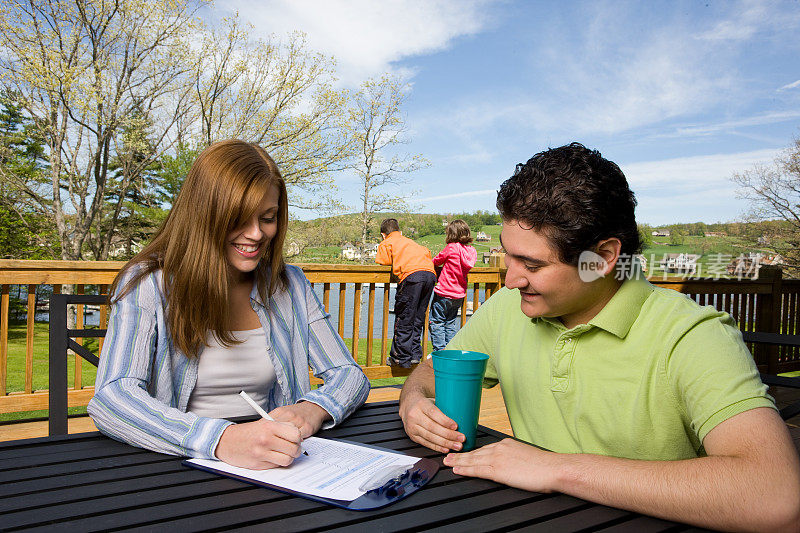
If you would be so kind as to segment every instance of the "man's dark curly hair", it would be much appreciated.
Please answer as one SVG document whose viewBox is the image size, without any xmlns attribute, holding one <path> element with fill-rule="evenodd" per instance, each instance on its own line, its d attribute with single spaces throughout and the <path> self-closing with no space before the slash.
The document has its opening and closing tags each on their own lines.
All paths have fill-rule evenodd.
<svg viewBox="0 0 800 533">
<path fill-rule="evenodd" d="M 524 164 L 517 165 L 514 175 L 503 183 L 498 191 L 497 208 L 505 221 L 517 221 L 520 225 L 545 233 L 562 262 L 577 266 L 580 253 L 585 250 L 593 250 L 598 241 L 613 237 L 622 241 L 621 254 L 633 255 L 639 253 L 642 246 L 633 211 L 637 203 L 624 175 L 616 164 L 603 158 L 599 152 L 575 142 L 568 145 L 543 151 L 535 155 Z"/>
</svg>

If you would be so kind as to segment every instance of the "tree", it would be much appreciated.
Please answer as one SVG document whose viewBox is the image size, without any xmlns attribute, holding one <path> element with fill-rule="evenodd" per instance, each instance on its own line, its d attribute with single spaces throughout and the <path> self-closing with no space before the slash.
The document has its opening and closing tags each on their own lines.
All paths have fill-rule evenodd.
<svg viewBox="0 0 800 533">
<path fill-rule="evenodd" d="M 155 230 L 164 217 L 160 208 L 158 189 L 160 175 L 156 171 L 158 167 L 152 156 L 156 149 L 149 140 L 150 124 L 147 115 L 136 108 L 133 113 L 121 123 L 121 132 L 114 135 L 114 151 L 108 167 L 109 177 L 105 198 L 99 216 L 92 226 L 93 230 L 87 241 L 96 259 L 106 259 L 112 255 L 117 259 L 132 257 Z"/>
<path fill-rule="evenodd" d="M 142 171 L 170 148 L 180 134 L 175 130 L 187 123 L 186 116 L 191 110 L 190 91 L 184 74 L 192 68 L 187 56 L 194 23 L 193 13 L 201 3 L 177 0 L 157 2 L 138 0 L 0 0 L 0 77 L 6 87 L 18 92 L 23 110 L 31 118 L 45 144 L 49 173 L 47 184 L 4 168 L 2 177 L 34 209 L 53 218 L 59 235 L 62 259 L 81 259 L 87 239 L 92 238 L 96 259 L 104 259 L 116 231 L 114 216 L 121 211 L 125 196 Z M 116 202 L 112 209 L 102 209 L 112 188 Z M 122 170 L 113 176 L 108 169 L 115 156 Z M 113 218 L 92 236 L 104 214 Z M 147 136 L 147 150 L 132 146 Z M 147 130 L 131 134 L 144 123 Z M 134 152 L 137 157 L 125 159 Z"/>
<path fill-rule="evenodd" d="M 199 112 L 200 136 L 204 146 L 220 139 L 239 138 L 262 145 L 276 162 L 290 191 L 291 205 L 306 208 L 328 207 L 336 203 L 332 173 L 343 169 L 352 155 L 351 139 L 346 134 L 345 114 L 347 93 L 333 89 L 334 67 L 332 60 L 308 51 L 304 35 L 300 33 L 290 34 L 285 41 L 252 39 L 247 26 L 243 26 L 237 17 L 225 19 L 218 27 L 207 27 L 195 62 L 194 94 Z"/>
<path fill-rule="evenodd" d="M 418 234 L 419 238 L 428 235 L 444 235 L 446 231 L 446 226 L 443 225 L 443 218 L 439 215 L 424 215 L 420 217 L 420 222 L 416 224 Z"/>
<path fill-rule="evenodd" d="M 27 208 L 14 189 L 3 180 L 0 183 L 0 257 L 19 259 L 48 259 L 59 256 L 58 244 L 49 219 Z M 0 95 L 0 177 L 8 172 L 24 176 L 31 181 L 41 181 L 47 171 L 47 167 L 42 140 L 37 134 L 30 119 L 23 112 L 17 101 L 18 96 L 12 92 L 6 91 Z"/>
<path fill-rule="evenodd" d="M 704 237 L 706 232 L 708 229 L 707 225 L 703 222 L 701 221 L 694 224 L 694 232 L 691 234 L 697 236 Z"/>
<path fill-rule="evenodd" d="M 200 151 L 200 148 L 196 146 L 191 146 L 181 142 L 177 146 L 174 154 L 166 154 L 160 158 L 156 172 L 159 176 L 157 192 L 158 198 L 161 205 L 171 206 L 174 202 L 181 187 L 193 163 Z"/>
<path fill-rule="evenodd" d="M 353 98 L 353 104 L 349 112 L 357 154 L 355 161 L 350 168 L 359 176 L 361 188 L 361 241 L 366 243 L 368 235 L 368 227 L 376 212 L 407 210 L 408 200 L 413 193 L 400 190 L 398 186 L 407 182 L 407 174 L 428 165 L 427 161 L 420 155 L 398 155 L 389 153 L 397 146 L 409 142 L 404 136 L 404 124 L 400 108 L 405 100 L 404 85 L 397 77 L 384 76 L 377 79 L 371 79 L 363 83 L 361 89 Z M 384 192 L 384 187 L 395 185 L 395 192 Z"/>
<path fill-rule="evenodd" d="M 7 259 L 53 259 L 53 250 L 58 251 L 56 236 L 47 220 L 32 213 L 15 211 L 11 209 L 4 203 L 0 203 L 0 258 Z"/>
<path fill-rule="evenodd" d="M 779 220 L 785 223 L 764 229 L 771 233 L 765 236 L 769 243 L 769 248 L 783 256 L 788 273 L 796 277 L 800 272 L 800 138 L 798 138 L 770 164 L 755 165 L 749 170 L 733 175 L 732 181 L 741 187 L 740 196 L 750 202 L 750 210 L 747 217 L 753 220 Z"/>
<path fill-rule="evenodd" d="M 638 224 L 638 231 L 642 245 L 642 250 L 652 246 L 653 245 L 652 232 L 652 227 L 646 224 Z"/>
<path fill-rule="evenodd" d="M 683 245 L 685 241 L 685 234 L 686 234 L 685 230 L 679 229 L 674 226 L 670 233 L 670 245 Z"/>
</svg>

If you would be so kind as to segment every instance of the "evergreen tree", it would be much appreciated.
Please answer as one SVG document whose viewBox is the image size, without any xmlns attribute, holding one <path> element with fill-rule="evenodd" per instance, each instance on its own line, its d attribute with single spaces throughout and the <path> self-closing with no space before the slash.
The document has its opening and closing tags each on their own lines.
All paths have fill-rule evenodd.
<svg viewBox="0 0 800 533">
<path fill-rule="evenodd" d="M 35 205 L 28 202 L 29 198 L 19 194 L 6 182 L 9 174 L 26 176 L 31 183 L 47 184 L 47 180 L 44 176 L 48 168 L 43 142 L 30 117 L 26 116 L 18 102 L 18 95 L 10 91 L 5 91 L 0 94 L 0 257 L 19 259 L 49 259 L 60 255 L 55 229 L 47 216 L 35 209 Z"/>
</svg>

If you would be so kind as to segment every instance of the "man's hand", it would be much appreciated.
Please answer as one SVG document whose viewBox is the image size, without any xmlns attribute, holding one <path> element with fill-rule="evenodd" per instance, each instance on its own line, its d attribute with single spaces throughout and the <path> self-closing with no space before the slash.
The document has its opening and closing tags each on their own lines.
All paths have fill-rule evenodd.
<svg viewBox="0 0 800 533">
<path fill-rule="evenodd" d="M 300 443 L 302 439 L 300 430 L 291 424 L 270 421 L 262 419 L 254 422 L 230 425 L 224 431 L 215 450 L 215 454 L 217 458 L 231 465 L 259 470 L 290 465 L 301 453 Z"/>
<path fill-rule="evenodd" d="M 483 478 L 525 490 L 539 492 L 553 492 L 553 481 L 555 474 L 555 460 L 558 454 L 548 452 L 512 439 L 506 439 L 466 453 L 448 454 L 444 459 L 444 465 L 452 467 L 455 474 Z"/>
<path fill-rule="evenodd" d="M 458 425 L 434 405 L 430 399 L 421 394 L 407 394 L 401 403 L 399 413 L 402 419 L 405 431 L 412 440 L 426 447 L 442 453 L 446 453 L 451 450 L 460 450 L 465 439 L 463 434 L 456 431 Z"/>
<path fill-rule="evenodd" d="M 306 438 L 316 433 L 325 421 L 331 419 L 330 414 L 324 409 L 315 403 L 307 401 L 303 401 L 295 404 L 276 408 L 269 413 L 276 421 L 291 424 L 300 430 L 302 438 Z"/>
</svg>

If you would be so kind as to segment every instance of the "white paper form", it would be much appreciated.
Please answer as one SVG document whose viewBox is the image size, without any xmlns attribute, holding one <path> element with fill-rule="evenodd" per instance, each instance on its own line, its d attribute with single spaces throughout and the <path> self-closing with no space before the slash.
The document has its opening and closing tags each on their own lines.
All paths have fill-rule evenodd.
<svg viewBox="0 0 800 533">
<path fill-rule="evenodd" d="M 378 473 L 401 466 L 409 467 L 417 462 L 419 458 L 397 453 L 316 437 L 309 437 L 303 441 L 303 446 L 309 456 L 300 455 L 290 466 L 264 470 L 253 470 L 232 466 L 220 461 L 204 459 L 192 459 L 187 462 L 243 477 L 315 496 L 348 501 L 354 500 L 367 492 L 360 487 Z"/>
</svg>

